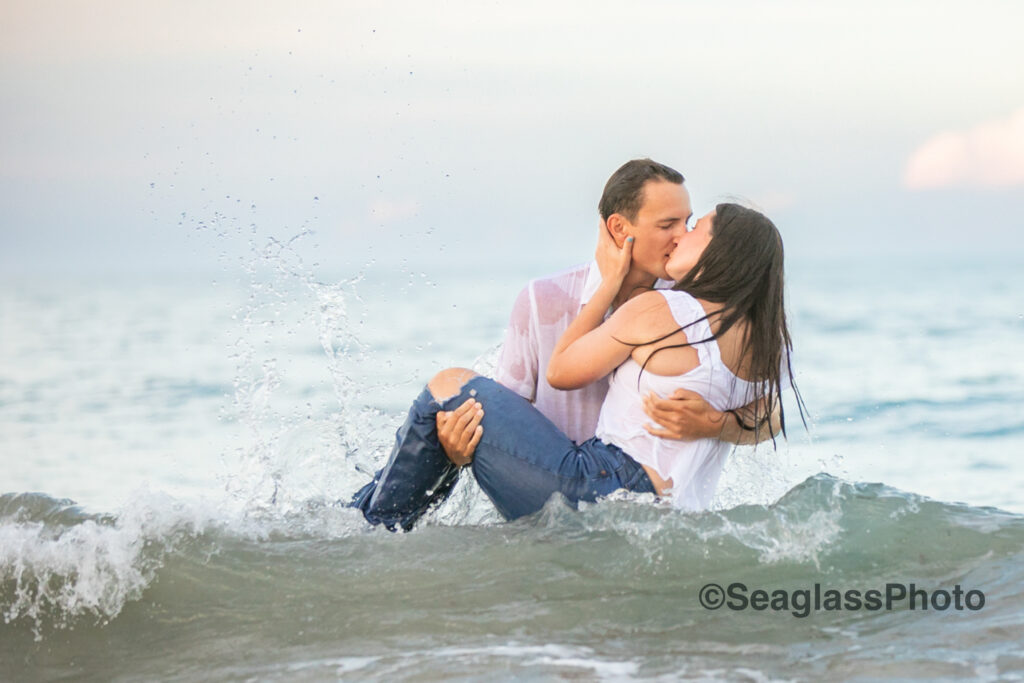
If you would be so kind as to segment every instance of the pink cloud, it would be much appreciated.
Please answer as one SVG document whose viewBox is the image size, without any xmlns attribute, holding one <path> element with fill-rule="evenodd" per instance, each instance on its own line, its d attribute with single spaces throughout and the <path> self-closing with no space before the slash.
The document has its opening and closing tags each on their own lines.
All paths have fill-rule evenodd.
<svg viewBox="0 0 1024 683">
<path fill-rule="evenodd" d="M 929 139 L 911 155 L 904 169 L 903 184 L 910 189 L 930 189 L 957 186 L 1005 188 L 1024 184 L 1024 106 L 1008 117 L 984 122 L 968 130 L 942 132 Z"/>
</svg>

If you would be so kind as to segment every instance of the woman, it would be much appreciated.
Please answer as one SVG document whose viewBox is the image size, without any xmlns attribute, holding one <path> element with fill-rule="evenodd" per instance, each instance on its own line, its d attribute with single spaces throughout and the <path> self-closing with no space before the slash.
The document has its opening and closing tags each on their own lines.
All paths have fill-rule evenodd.
<svg viewBox="0 0 1024 683">
<path fill-rule="evenodd" d="M 549 363 L 547 381 L 557 389 L 577 389 L 614 372 L 594 438 L 577 446 L 526 401 L 494 381 L 464 369 L 447 369 L 434 377 L 412 407 L 386 467 L 354 500 L 370 522 L 409 529 L 431 504 L 446 497 L 459 472 L 447 459 L 436 437 L 435 416 L 474 396 L 487 409 L 482 422 L 483 433 L 471 465 L 478 483 L 505 518 L 512 519 L 537 511 L 557 491 L 571 501 L 592 500 L 620 489 L 670 496 L 677 508 L 704 509 L 710 503 L 730 445 L 710 439 L 688 442 L 656 438 L 644 429 L 643 397 L 650 392 L 666 396 L 679 387 L 696 391 L 719 411 L 755 404 L 754 423 L 762 422 L 779 404 L 791 345 L 783 303 L 783 246 L 777 228 L 761 213 L 733 204 L 720 204 L 681 239 L 666 267 L 677 283 L 673 289 L 648 291 L 631 298 L 605 320 L 605 316 L 629 268 L 632 237 L 619 250 L 609 238 L 601 286 L 562 336 Z"/>
</svg>

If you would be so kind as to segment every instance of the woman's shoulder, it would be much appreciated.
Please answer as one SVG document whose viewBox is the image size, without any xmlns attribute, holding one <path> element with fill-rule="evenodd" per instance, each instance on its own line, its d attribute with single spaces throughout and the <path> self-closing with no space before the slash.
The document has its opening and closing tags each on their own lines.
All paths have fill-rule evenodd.
<svg viewBox="0 0 1024 683">
<path fill-rule="evenodd" d="M 658 317 L 668 313 L 670 306 L 670 301 L 661 293 L 668 290 L 659 290 L 655 289 L 642 292 L 626 301 L 617 311 L 630 318 L 647 317 L 651 316 Z"/>
<path fill-rule="evenodd" d="M 706 317 L 706 312 L 701 302 L 690 294 L 682 290 L 666 289 L 659 289 L 651 293 L 661 297 L 674 320 L 681 326 L 686 326 L 691 324 L 695 321 Z"/>
<path fill-rule="evenodd" d="M 673 316 L 665 297 L 657 290 L 649 290 L 636 295 L 625 302 L 617 309 L 609 320 L 611 332 L 617 335 L 621 334 L 627 339 L 643 339 L 664 333 L 668 326 L 672 324 Z"/>
<path fill-rule="evenodd" d="M 698 301 L 686 293 L 673 290 L 655 289 L 638 294 L 618 308 L 610 321 L 613 334 L 636 343 L 644 344 L 635 340 L 648 340 L 679 331 L 704 317 L 703 309 Z"/>
<path fill-rule="evenodd" d="M 627 301 L 623 306 L 640 310 L 652 307 L 682 305 L 691 304 L 699 306 L 698 300 L 685 291 L 661 288 L 655 288 L 636 295 Z"/>
</svg>

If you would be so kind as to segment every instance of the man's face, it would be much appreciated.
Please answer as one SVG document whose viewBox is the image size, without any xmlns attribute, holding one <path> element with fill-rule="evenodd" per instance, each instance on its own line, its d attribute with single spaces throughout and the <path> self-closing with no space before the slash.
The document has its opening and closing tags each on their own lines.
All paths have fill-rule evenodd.
<svg viewBox="0 0 1024 683">
<path fill-rule="evenodd" d="M 679 239 L 686 231 L 686 225 L 692 214 L 689 194 L 683 185 L 661 180 L 648 180 L 644 186 L 642 204 L 634 222 L 625 221 L 624 232 L 635 237 L 632 252 L 633 266 L 656 278 L 670 279 L 666 269 L 666 265 Z"/>
<path fill-rule="evenodd" d="M 711 240 L 712 236 L 713 220 L 717 212 L 713 210 L 697 221 L 693 229 L 688 232 L 679 240 L 676 248 L 666 266 L 670 279 L 677 281 L 694 268 Z"/>
</svg>

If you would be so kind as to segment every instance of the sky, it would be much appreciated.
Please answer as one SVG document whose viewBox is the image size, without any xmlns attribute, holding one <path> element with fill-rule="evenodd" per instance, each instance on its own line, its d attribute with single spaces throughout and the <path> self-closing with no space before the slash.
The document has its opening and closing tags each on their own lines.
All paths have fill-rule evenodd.
<svg viewBox="0 0 1024 683">
<path fill-rule="evenodd" d="M 739 198 L 763 209 L 782 230 L 790 259 L 822 263 L 920 259 L 982 264 L 1024 258 L 1024 5 L 1017 2 L 802 2 L 452 2 L 302 3 L 92 0 L 88 2 L 6 0 L 0 9 L 0 266 L 4 274 L 197 272 L 225 266 L 252 241 L 300 239 L 295 243 L 315 267 L 333 272 L 372 267 L 440 272 L 459 266 L 544 271 L 588 259 L 594 248 L 599 194 L 609 174 L 627 159 L 650 156 L 683 172 L 698 215 L 724 199 Z"/>
</svg>

